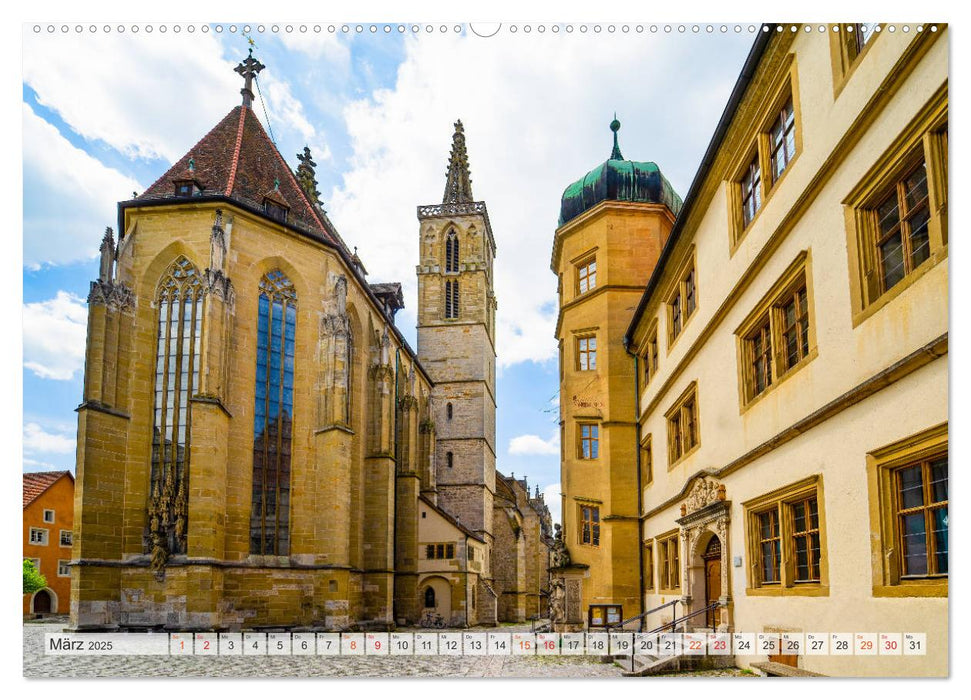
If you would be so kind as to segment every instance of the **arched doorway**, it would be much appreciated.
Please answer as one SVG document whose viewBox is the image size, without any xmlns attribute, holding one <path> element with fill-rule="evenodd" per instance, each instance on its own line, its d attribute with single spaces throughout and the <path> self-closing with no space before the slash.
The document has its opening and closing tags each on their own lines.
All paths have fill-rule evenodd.
<svg viewBox="0 0 971 700">
<path fill-rule="evenodd" d="M 722 595 L 722 551 L 721 542 L 717 535 L 712 535 L 702 556 L 704 565 L 705 601 L 706 607 L 718 602 Z M 714 629 L 718 623 L 718 609 L 712 609 L 706 613 L 706 626 Z"/>
<path fill-rule="evenodd" d="M 50 614 L 56 611 L 56 605 L 51 592 L 47 589 L 42 589 L 34 593 L 31 607 L 34 614 L 42 615 L 43 614 Z"/>
</svg>

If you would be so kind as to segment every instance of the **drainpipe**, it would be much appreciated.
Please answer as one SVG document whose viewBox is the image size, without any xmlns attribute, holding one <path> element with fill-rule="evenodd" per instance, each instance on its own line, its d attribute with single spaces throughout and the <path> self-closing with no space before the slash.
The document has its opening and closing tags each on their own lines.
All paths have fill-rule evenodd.
<svg viewBox="0 0 971 700">
<path fill-rule="evenodd" d="M 469 547 L 469 539 L 467 534 L 465 540 L 466 548 L 465 553 L 466 557 L 465 568 L 465 574 L 466 602 L 465 609 L 465 628 L 469 629 L 469 585 L 468 587 L 469 579 L 469 561 L 468 557 Z"/>
<path fill-rule="evenodd" d="M 640 418 L 639 357 L 634 353 L 635 385 L 635 423 L 636 429 L 635 463 L 637 472 L 636 476 L 637 490 L 637 541 L 639 570 L 639 613 L 643 613 L 645 608 L 644 601 L 645 588 L 643 559 L 644 555 L 642 537 L 641 513 L 643 512 L 643 498 L 641 478 L 641 453 L 640 449 L 641 431 Z M 644 619 L 642 616 L 639 623 L 639 630 L 644 631 Z"/>
</svg>

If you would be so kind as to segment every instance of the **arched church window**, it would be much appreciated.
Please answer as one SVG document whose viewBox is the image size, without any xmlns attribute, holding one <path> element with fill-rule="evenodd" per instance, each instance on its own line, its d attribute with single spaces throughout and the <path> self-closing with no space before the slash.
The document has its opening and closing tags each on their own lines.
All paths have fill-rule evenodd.
<svg viewBox="0 0 971 700">
<path fill-rule="evenodd" d="M 259 286 L 254 421 L 254 447 L 250 550 L 252 554 L 289 555 L 289 527 L 291 444 L 293 406 L 295 329 L 297 296 L 293 284 L 281 271 L 272 271 L 263 276 Z"/>
<path fill-rule="evenodd" d="M 149 515 L 149 546 L 152 551 L 160 547 L 169 553 L 182 553 L 186 552 L 188 481 L 191 435 L 191 398 L 198 389 L 201 327 L 204 289 L 202 278 L 197 268 L 183 256 L 179 256 L 166 271 L 159 284 L 156 296 L 158 316 L 150 496 Z"/>
<path fill-rule="evenodd" d="M 347 385 L 345 390 L 344 407 L 345 425 L 350 426 L 352 421 L 353 372 L 354 342 L 353 331 L 348 329 L 346 352 L 345 356 Z"/>
<path fill-rule="evenodd" d="M 446 238 L 446 262 L 445 269 L 446 273 L 457 273 L 459 270 L 459 241 L 455 231 L 450 231 Z"/>
<path fill-rule="evenodd" d="M 430 586 L 427 586 L 424 592 L 424 606 L 427 608 L 432 608 L 436 607 L 436 598 L 434 588 Z"/>
</svg>

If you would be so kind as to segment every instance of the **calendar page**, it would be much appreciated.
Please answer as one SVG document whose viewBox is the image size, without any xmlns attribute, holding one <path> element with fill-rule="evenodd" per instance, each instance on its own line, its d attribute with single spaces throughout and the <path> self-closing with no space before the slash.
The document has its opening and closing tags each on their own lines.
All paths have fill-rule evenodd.
<svg viewBox="0 0 971 700">
<path fill-rule="evenodd" d="M 479 22 L 472 7 L 457 21 L 395 5 L 380 22 L 342 5 L 280 14 L 272 6 L 196 21 L 126 20 L 75 9 L 20 25 L 22 153 L 23 441 L 23 677 L 30 678 L 691 678 L 792 677 L 949 677 L 949 308 L 949 23 L 942 21 L 854 23 L 753 21 L 667 19 L 630 4 L 578 22 L 555 7 L 538 19 Z M 873 8 L 859 19 L 894 19 L 893 11 Z"/>
</svg>

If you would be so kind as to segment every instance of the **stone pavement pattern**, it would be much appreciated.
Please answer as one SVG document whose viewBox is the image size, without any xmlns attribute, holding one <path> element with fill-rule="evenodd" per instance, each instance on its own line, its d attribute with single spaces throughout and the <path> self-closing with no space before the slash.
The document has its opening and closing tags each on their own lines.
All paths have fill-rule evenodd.
<svg viewBox="0 0 971 700">
<path fill-rule="evenodd" d="M 42 652 L 45 633 L 62 631 L 65 623 L 27 623 L 23 627 L 23 675 L 32 678 L 85 677 L 118 678 L 147 677 L 411 677 L 447 678 L 466 677 L 549 678 L 615 678 L 621 676 L 622 670 L 614 664 L 602 663 L 596 657 L 460 657 L 438 656 L 387 657 L 331 656 L 190 657 L 48 656 Z"/>
</svg>

